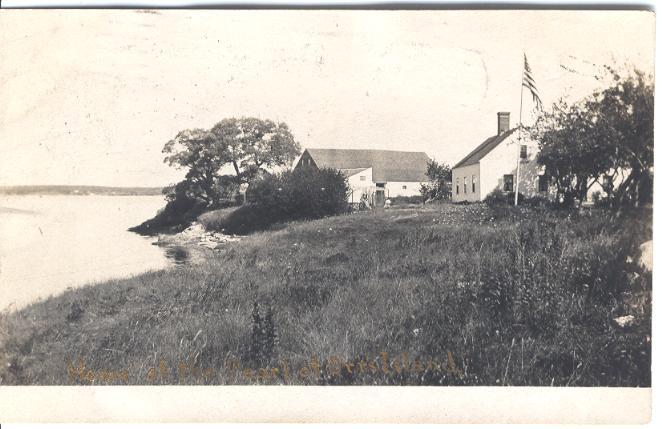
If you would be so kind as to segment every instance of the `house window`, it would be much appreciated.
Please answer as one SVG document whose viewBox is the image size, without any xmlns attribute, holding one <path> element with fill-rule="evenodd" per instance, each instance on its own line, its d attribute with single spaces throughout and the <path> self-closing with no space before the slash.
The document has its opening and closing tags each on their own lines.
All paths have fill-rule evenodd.
<svg viewBox="0 0 662 429">
<path fill-rule="evenodd" d="M 366 176 L 360 176 L 360 181 L 365 181 L 366 180 Z"/>
<path fill-rule="evenodd" d="M 538 191 L 541 192 L 548 192 L 548 185 L 549 187 L 548 181 L 548 177 L 545 175 L 539 175 L 538 178 Z"/>
<path fill-rule="evenodd" d="M 459 179 L 460 178 L 456 179 L 456 193 L 458 196 L 460 192 L 459 191 Z"/>
<path fill-rule="evenodd" d="M 472 175 L 472 193 L 475 193 L 476 191 L 476 179 L 475 175 Z"/>
<path fill-rule="evenodd" d="M 503 190 L 506 192 L 512 192 L 513 190 L 513 185 L 514 179 L 512 174 L 508 174 L 503 176 Z"/>
<path fill-rule="evenodd" d="M 405 186 L 404 184 L 402 187 L 403 190 L 406 190 L 407 188 L 406 184 Z"/>
<path fill-rule="evenodd" d="M 465 176 L 463 179 L 463 188 L 465 195 L 467 192 L 467 179 Z"/>
<path fill-rule="evenodd" d="M 527 146 L 525 145 L 521 145 L 520 148 L 520 158 L 523 159 L 527 159 Z"/>
</svg>

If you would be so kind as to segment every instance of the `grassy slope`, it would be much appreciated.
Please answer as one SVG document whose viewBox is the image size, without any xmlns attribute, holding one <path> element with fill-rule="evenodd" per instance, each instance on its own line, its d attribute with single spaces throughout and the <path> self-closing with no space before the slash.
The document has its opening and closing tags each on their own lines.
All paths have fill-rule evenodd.
<svg viewBox="0 0 662 429">
<path fill-rule="evenodd" d="M 81 359 L 94 372 L 95 383 L 106 383 L 100 370 L 127 371 L 129 383 L 243 383 L 256 381 L 225 367 L 236 357 L 242 367 L 275 365 L 284 360 L 292 370 L 306 365 L 314 355 L 322 362 L 335 355 L 343 361 L 362 358 L 381 367 L 385 360 L 375 359 L 383 350 L 392 358 L 406 352 L 410 359 L 444 361 L 450 351 L 463 375 L 437 369 L 400 371 L 392 361 L 386 371 L 362 371 L 350 366 L 338 374 L 332 360 L 317 377 L 287 378 L 286 382 L 386 384 L 417 384 L 650 385 L 650 276 L 625 273 L 636 269 L 626 263 L 627 242 L 637 244 L 651 233 L 647 226 L 627 233 L 600 217 L 549 215 L 496 214 L 484 205 L 442 206 L 369 212 L 289 225 L 283 230 L 255 234 L 222 250 L 215 259 L 200 265 L 147 273 L 128 280 L 111 281 L 70 291 L 0 319 L 0 379 L 2 384 L 78 384 L 67 377 L 67 359 Z M 273 308 L 278 344 L 270 362 L 255 360 L 256 337 L 251 334 L 251 313 L 254 301 Z M 179 377 L 176 364 L 182 361 L 213 370 L 206 377 Z M 631 313 L 637 317 L 635 326 L 624 329 L 615 326 L 611 318 Z M 148 379 L 163 358 L 165 372 L 155 381 Z M 267 382 L 284 381 L 284 371 Z"/>
</svg>

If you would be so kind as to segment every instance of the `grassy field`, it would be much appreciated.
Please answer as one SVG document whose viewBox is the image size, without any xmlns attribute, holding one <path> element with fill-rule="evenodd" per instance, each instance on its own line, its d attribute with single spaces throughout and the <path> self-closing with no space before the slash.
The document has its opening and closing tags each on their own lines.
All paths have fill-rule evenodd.
<svg viewBox="0 0 662 429">
<path fill-rule="evenodd" d="M 482 204 L 462 206 L 445 204 L 367 212 L 290 224 L 279 230 L 256 233 L 228 246 L 201 265 L 151 272 L 126 280 L 110 281 L 69 291 L 15 313 L 3 315 L 0 324 L 0 383 L 5 384 L 249 384 L 364 384 L 650 386 L 651 276 L 633 263 L 640 243 L 651 238 L 650 212 L 617 219 L 598 211 L 580 213 L 536 211 L 532 209 L 490 208 Z M 612 319 L 627 315 L 635 317 L 630 325 L 622 328 Z"/>
</svg>

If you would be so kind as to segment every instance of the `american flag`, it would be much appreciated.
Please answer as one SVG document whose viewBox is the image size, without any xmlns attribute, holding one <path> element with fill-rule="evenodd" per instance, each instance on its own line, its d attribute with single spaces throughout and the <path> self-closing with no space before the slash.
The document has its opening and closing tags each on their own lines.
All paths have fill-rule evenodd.
<svg viewBox="0 0 662 429">
<path fill-rule="evenodd" d="M 524 68 L 522 81 L 522 85 L 530 90 L 533 100 L 536 104 L 536 108 L 542 109 L 542 103 L 534 80 L 532 74 L 526 55 L 524 53 Z"/>
</svg>

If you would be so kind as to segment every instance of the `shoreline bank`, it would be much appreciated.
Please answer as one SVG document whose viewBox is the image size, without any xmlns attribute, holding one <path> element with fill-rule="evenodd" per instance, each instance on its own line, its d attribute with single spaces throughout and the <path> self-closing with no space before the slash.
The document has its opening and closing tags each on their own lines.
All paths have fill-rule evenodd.
<svg viewBox="0 0 662 429">
<path fill-rule="evenodd" d="M 181 232 L 172 234 L 158 234 L 157 239 L 153 244 L 160 246 L 180 246 L 185 247 L 196 246 L 200 246 L 208 249 L 215 250 L 224 244 L 236 242 L 241 240 L 242 236 L 232 235 L 227 235 L 222 233 L 211 231 L 207 231 L 202 224 L 195 222 L 193 224 Z"/>
</svg>

